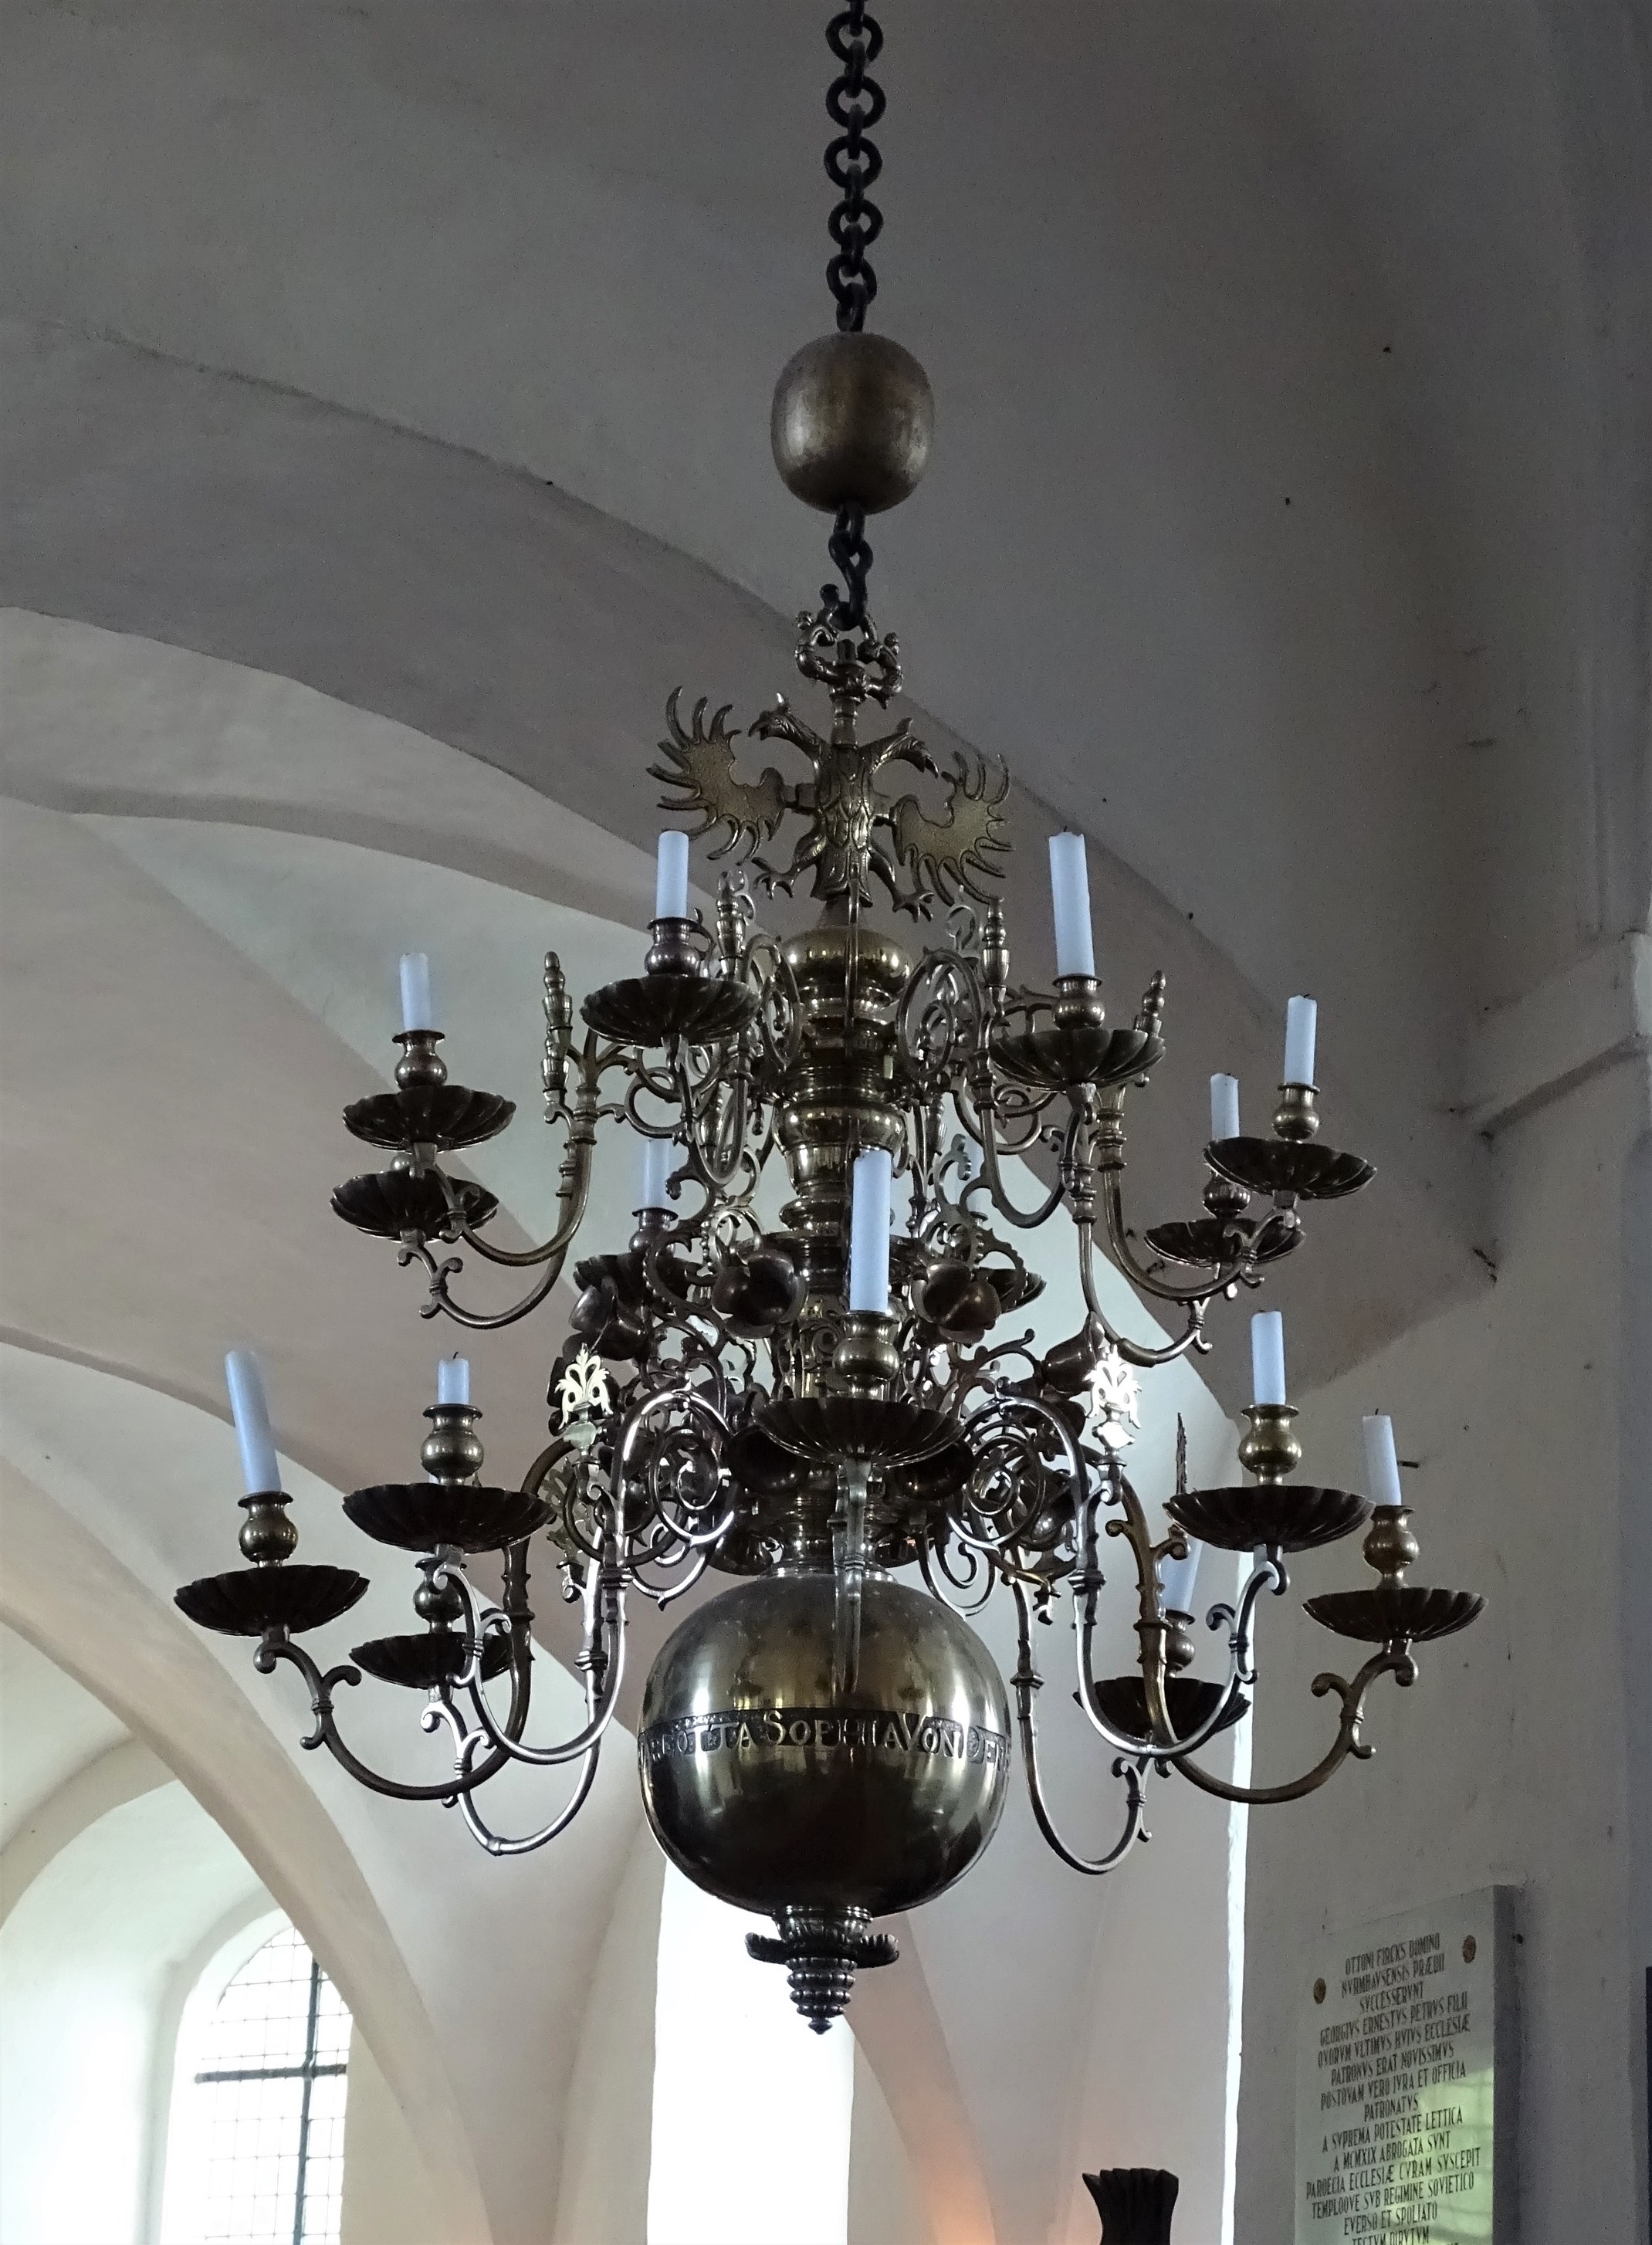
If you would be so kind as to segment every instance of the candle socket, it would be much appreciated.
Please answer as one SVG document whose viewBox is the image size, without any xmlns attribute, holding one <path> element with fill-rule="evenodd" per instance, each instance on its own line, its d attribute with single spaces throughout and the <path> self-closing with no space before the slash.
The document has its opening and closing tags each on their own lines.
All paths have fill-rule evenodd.
<svg viewBox="0 0 1652 2245">
<path fill-rule="evenodd" d="M 1196 1650 L 1194 1634 L 1195 1617 L 1180 1610 L 1168 1609 L 1164 1616 L 1164 1657 L 1167 1672 L 1172 1674 L 1180 1673 L 1192 1665 Z"/>
<path fill-rule="evenodd" d="M 1086 1026 L 1099 1028 L 1106 1021 L 1100 980 L 1094 976 L 1061 975 L 1055 979 L 1054 1021 L 1059 1027 Z"/>
<path fill-rule="evenodd" d="M 636 1227 L 628 1244 L 630 1252 L 641 1255 L 674 1224 L 674 1219 L 672 1211 L 652 1205 L 634 1210 L 633 1214 Z"/>
<path fill-rule="evenodd" d="M 1161 1036 L 1166 1007 L 1167 977 L 1161 971 L 1154 973 L 1143 996 L 1134 1025 L 1144 1034 L 1156 1039 Z"/>
<path fill-rule="evenodd" d="M 644 960 L 647 974 L 699 974 L 701 970 L 706 933 L 697 918 L 658 918 L 650 922 L 651 946 Z"/>
<path fill-rule="evenodd" d="M 747 926 L 753 912 L 741 878 L 727 870 L 720 876 L 715 908 L 717 954 L 720 972 L 727 977 L 738 973 Z"/>
<path fill-rule="evenodd" d="M 1219 1218 L 1236 1217 L 1242 1214 L 1249 1206 L 1250 1196 L 1243 1188 L 1222 1177 L 1212 1169 L 1209 1173 L 1202 1197 L 1204 1205 L 1212 1215 Z"/>
<path fill-rule="evenodd" d="M 843 1332 L 834 1352 L 833 1370 L 849 1394 L 877 1399 L 884 1397 L 899 1372 L 900 1358 L 894 1339 L 896 1320 L 893 1315 L 871 1312 L 850 1312 L 845 1316 Z"/>
<path fill-rule="evenodd" d="M 1301 1462 L 1303 1449 L 1290 1429 L 1298 1413 L 1290 1405 L 1254 1404 L 1246 1407 L 1245 1414 L 1250 1422 L 1250 1429 L 1240 1441 L 1238 1455 L 1241 1464 L 1263 1486 L 1278 1485 Z"/>
<path fill-rule="evenodd" d="M 408 1090 L 437 1087 L 445 1083 L 449 1071 L 435 1048 L 443 1040 L 443 1033 L 434 1029 L 397 1031 L 393 1041 L 403 1048 L 403 1055 L 395 1068 L 395 1080 L 399 1088 Z"/>
<path fill-rule="evenodd" d="M 432 1628 L 454 1626 L 464 1618 L 464 1602 L 462 1591 L 451 1577 L 439 1585 L 433 1580 L 437 1567 L 443 1563 L 440 1557 L 419 1561 L 422 1579 L 412 1595 L 414 1611 Z"/>
<path fill-rule="evenodd" d="M 543 1007 L 545 1028 L 542 1062 L 542 1089 L 546 1121 L 555 1120 L 566 1097 L 568 1058 L 572 1041 L 573 1015 L 572 1002 L 559 959 L 556 952 L 548 952 L 545 959 Z"/>
<path fill-rule="evenodd" d="M 290 1498 L 280 1489 L 247 1496 L 239 1502 L 247 1516 L 237 1537 L 242 1555 L 255 1566 L 277 1565 L 289 1557 L 298 1543 L 298 1531 L 285 1512 Z"/>
<path fill-rule="evenodd" d="M 1385 1587 L 1397 1589 L 1404 1584 L 1406 1570 L 1420 1557 L 1420 1547 L 1409 1525 L 1411 1516 L 1409 1508 L 1381 1505 L 1375 1508 L 1362 1551 L 1368 1564 L 1378 1574 Z"/>
<path fill-rule="evenodd" d="M 1008 992 L 1010 971 L 1010 954 L 1005 918 L 1001 903 L 996 899 L 989 905 L 983 926 L 980 950 L 981 968 L 994 1012 L 1001 1011 Z"/>
<path fill-rule="evenodd" d="M 1303 1142 L 1312 1139 L 1320 1129 L 1320 1118 L 1317 1109 L 1317 1088 L 1311 1085 L 1286 1083 L 1279 1086 L 1279 1097 L 1274 1120 L 1275 1136 L 1288 1142 Z"/>
<path fill-rule="evenodd" d="M 454 1403 L 431 1406 L 423 1414 L 432 1422 L 432 1430 L 421 1446 L 421 1463 L 430 1480 L 441 1483 L 457 1485 L 475 1481 L 484 1461 L 483 1443 L 475 1431 L 475 1421 L 480 1414 L 475 1406 Z"/>
</svg>

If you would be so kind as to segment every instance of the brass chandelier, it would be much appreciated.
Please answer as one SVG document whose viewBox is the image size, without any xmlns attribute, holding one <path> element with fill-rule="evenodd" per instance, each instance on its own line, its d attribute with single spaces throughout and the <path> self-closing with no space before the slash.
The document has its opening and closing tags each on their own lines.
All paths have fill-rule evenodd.
<svg viewBox="0 0 1652 2245">
<path fill-rule="evenodd" d="M 589 1793 L 626 1673 L 627 1598 L 667 1606 L 710 1576 L 721 1585 L 680 1620 L 647 1679 L 637 1745 L 645 1806 L 665 1853 L 701 1888 L 775 1923 L 750 1953 L 786 1965 L 797 2008 L 820 2030 L 849 2002 L 856 1971 L 896 1957 L 874 1920 L 927 1901 L 962 1875 L 993 1835 L 1011 1783 L 1011 1700 L 1034 1818 L 1061 1861 L 1088 1875 L 1112 1870 L 1143 1835 L 1146 1780 L 1175 1772 L 1225 1801 L 1293 1801 L 1371 1750 L 1361 1726 L 1373 1683 L 1415 1680 L 1415 1645 L 1466 1627 L 1482 1601 L 1407 1580 L 1418 1555 L 1385 1418 L 1366 1421 L 1370 1496 L 1300 1482 L 1277 1315 L 1256 1318 L 1242 1487 L 1189 1488 L 1184 1441 L 1161 1539 L 1124 1469 L 1145 1372 L 1203 1346 L 1205 1317 L 1299 1246 L 1302 1205 L 1363 1189 L 1371 1165 L 1320 1143 L 1311 1001 L 1294 1000 L 1272 1136 L 1242 1136 L 1233 1080 L 1215 1077 L 1202 1216 L 1133 1234 L 1122 1204 L 1126 1101 L 1162 1056 L 1166 986 L 1157 975 L 1127 1026 L 1109 1026 L 1094 968 L 1082 838 L 1051 840 L 1059 973 L 1049 994 L 1016 985 L 999 903 L 1007 775 L 960 756 L 942 771 L 904 720 L 877 729 L 903 682 L 898 643 L 868 615 L 866 518 L 905 499 L 925 467 L 933 417 L 928 380 L 909 352 L 863 329 L 875 282 L 878 26 L 856 0 L 830 21 L 835 332 L 801 349 L 780 376 L 770 430 L 778 468 L 794 493 L 832 515 L 835 582 L 799 621 L 796 668 L 830 704 L 823 732 L 777 697 L 748 733 L 800 754 L 809 777 L 741 774 L 726 709 L 669 702 L 659 777 L 690 830 L 666 834 L 645 971 L 572 1003 L 554 953 L 545 963 L 544 1111 L 563 1136 L 554 1236 L 519 1252 L 488 1238 L 495 1197 L 443 1162 L 506 1128 L 512 1103 L 449 1080 L 422 959 L 406 960 L 395 1087 L 349 1107 L 346 1127 L 389 1163 L 338 1188 L 336 1212 L 426 1275 L 425 1312 L 483 1331 L 522 1319 L 551 1296 L 581 1228 L 599 1124 L 633 1135 L 640 1178 L 633 1234 L 574 1265 L 572 1332 L 550 1374 L 550 1439 L 515 1489 L 487 1484 L 464 1364 L 445 1361 L 416 1482 L 370 1485 L 343 1500 L 358 1529 L 416 1559 L 416 1631 L 356 1645 L 349 1664 L 325 1669 L 297 1639 L 347 1612 L 368 1585 L 352 1570 L 299 1563 L 254 1361 L 228 1360 L 247 1486 L 241 1568 L 181 1588 L 177 1603 L 200 1625 L 256 1638 L 259 1671 L 290 1663 L 308 1686 L 316 1747 L 382 1794 L 454 1805 L 490 1853 L 521 1855 L 565 1830 Z M 1315 1622 L 1371 1650 L 1353 1675 L 1317 1677 L 1337 1719 L 1324 1757 L 1290 1783 L 1241 1787 L 1202 1766 L 1201 1751 L 1249 1712 L 1258 1600 L 1287 1590 L 1286 1559 L 1367 1524 L 1371 1585 L 1308 1600 Z M 1036 1637 L 1065 1599 L 1074 1620 L 1078 1697 L 1121 1794 L 1118 1839 L 1093 1860 L 1060 1837 L 1039 1777 Z M 585 1719 L 572 1737 L 533 1743 L 529 1552 L 543 1536 L 581 1622 Z M 369 1768 L 341 1734 L 335 1700 L 365 1674 L 423 1694 L 422 1727 L 450 1735 L 453 1771 L 421 1785 Z M 1087 1310 L 1078 1332 L 1042 1353 L 1010 1326 L 1045 1285 L 1012 1239 L 1046 1227 L 1068 1232 Z M 572 1789 L 542 1828 L 506 1837 L 484 1820 L 488 1780 L 516 1764 L 568 1769 Z M 1226 1678 L 1195 1679 L 1193 1572 L 1200 1544 L 1253 1556 L 1242 1590 L 1205 1618 L 1226 1640 Z M 1134 1582 L 1136 1670 L 1095 1673 L 1104 1548 L 1116 1537 Z M 1114 1330 L 1097 1278 L 1102 1255 L 1180 1327 L 1157 1347 Z M 488 1315 L 454 1299 L 460 1245 L 485 1262 L 535 1274 L 521 1301 Z M 1019 1657 L 1007 1686 L 967 1618 L 999 1593 L 1014 1604 Z M 754 892 L 790 895 L 807 875 L 818 918 L 783 940 L 759 927 Z M 689 905 L 690 837 L 725 861 L 710 926 Z M 945 933 L 921 953 L 870 923 L 877 904 Z M 500 1597 L 481 1595 L 466 1562 L 498 1554 Z M 767 1226 L 756 1201 L 777 1168 L 791 1197 Z M 898 766 L 918 791 L 886 791 Z"/>
</svg>

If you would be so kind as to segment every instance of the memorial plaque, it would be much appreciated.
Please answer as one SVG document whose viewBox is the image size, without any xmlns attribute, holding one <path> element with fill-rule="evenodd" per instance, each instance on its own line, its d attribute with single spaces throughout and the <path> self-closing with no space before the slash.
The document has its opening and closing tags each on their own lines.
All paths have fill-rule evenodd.
<svg viewBox="0 0 1652 2245">
<path fill-rule="evenodd" d="M 1509 1889 L 1489 1889 L 1325 1938 L 1305 1955 L 1299 1997 L 1295 2245 L 1513 2245 L 1514 2038 L 1513 2011 L 1512 1896 Z"/>
</svg>

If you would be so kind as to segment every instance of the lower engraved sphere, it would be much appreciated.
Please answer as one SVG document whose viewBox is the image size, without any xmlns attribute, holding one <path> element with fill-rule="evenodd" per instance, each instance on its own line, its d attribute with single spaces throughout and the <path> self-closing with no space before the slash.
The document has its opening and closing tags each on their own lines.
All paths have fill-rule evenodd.
<svg viewBox="0 0 1652 2245">
<path fill-rule="evenodd" d="M 807 344 L 789 361 L 776 384 L 771 413 L 771 441 L 775 465 L 789 490 L 809 505 L 831 513 L 846 504 L 859 504 L 869 514 L 888 510 L 911 495 L 926 469 L 933 431 L 933 397 L 925 371 L 911 354 L 886 336 L 863 333 L 833 333 Z"/>
<path fill-rule="evenodd" d="M 695 1884 L 748 1910 L 863 1909 L 876 1916 L 923 1903 L 959 1878 L 991 1838 L 1003 1809 L 1009 1777 L 1009 1718 L 1004 1688 L 992 1657 L 965 1622 L 938 1601 L 875 1573 L 863 1583 L 859 1658 L 854 1684 L 842 1692 L 834 1690 L 835 1580 L 825 1572 L 755 1578 L 727 1591 L 685 1618 L 660 1652 L 646 1686 L 639 1742 L 642 1788 L 651 1825 L 666 1852 Z"/>
</svg>

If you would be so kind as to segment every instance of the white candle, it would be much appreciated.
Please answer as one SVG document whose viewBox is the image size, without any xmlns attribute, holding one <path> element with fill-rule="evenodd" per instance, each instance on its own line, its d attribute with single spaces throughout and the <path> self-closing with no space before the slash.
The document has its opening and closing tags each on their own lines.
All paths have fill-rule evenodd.
<svg viewBox="0 0 1652 2245">
<path fill-rule="evenodd" d="M 1374 1504 L 1400 1508 L 1407 1502 L 1401 1483 L 1391 1417 L 1385 1414 L 1369 1414 L 1361 1419 L 1366 1468 L 1367 1491 Z"/>
<path fill-rule="evenodd" d="M 874 1149 L 862 1152 L 855 1161 L 852 1176 L 850 1289 L 849 1306 L 850 1312 L 886 1315 L 889 1310 L 889 1278 L 892 1157 L 888 1150 Z"/>
<path fill-rule="evenodd" d="M 659 836 L 654 913 L 656 919 L 687 919 L 688 915 L 688 835 L 681 831 L 666 831 Z"/>
<path fill-rule="evenodd" d="M 1049 855 L 1058 976 L 1095 977 L 1095 969 L 1086 844 L 1083 835 L 1066 831 L 1049 837 Z"/>
<path fill-rule="evenodd" d="M 400 976 L 403 1028 L 404 1032 L 425 1031 L 435 1028 L 428 955 L 424 953 L 403 954 L 400 960 Z"/>
<path fill-rule="evenodd" d="M 1258 1405 L 1284 1406 L 1287 1401 L 1283 1315 L 1277 1311 L 1256 1313 L 1251 1320 L 1253 1402 Z"/>
<path fill-rule="evenodd" d="M 471 1401 L 471 1368 L 469 1360 L 457 1355 L 438 1359 L 437 1401 L 438 1406 L 457 1405 L 469 1406 Z"/>
<path fill-rule="evenodd" d="M 1215 1073 L 1210 1079 L 1210 1133 L 1212 1141 L 1217 1143 L 1238 1138 L 1241 1135 L 1238 1078 L 1229 1075 Z"/>
<path fill-rule="evenodd" d="M 1168 1557 L 1160 1563 L 1160 1577 L 1165 1611 L 1193 1615 L 1195 1611 L 1193 1603 L 1195 1583 L 1202 1554 L 1202 1545 L 1189 1537 L 1188 1541 L 1188 1557 L 1181 1560 Z"/>
<path fill-rule="evenodd" d="M 1317 1000 L 1301 994 L 1290 999 L 1287 1010 L 1285 1050 L 1283 1082 L 1288 1085 L 1314 1086 L 1317 1030 Z"/>
<path fill-rule="evenodd" d="M 673 1142 L 667 1139 L 645 1136 L 640 1141 L 638 1163 L 637 1210 L 667 1210 L 669 1206 L 667 1183 L 673 1152 Z"/>
<path fill-rule="evenodd" d="M 237 1349 L 226 1355 L 225 1371 L 238 1440 L 246 1495 L 253 1496 L 279 1491 L 281 1478 L 260 1367 L 253 1352 Z"/>
</svg>

